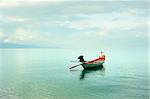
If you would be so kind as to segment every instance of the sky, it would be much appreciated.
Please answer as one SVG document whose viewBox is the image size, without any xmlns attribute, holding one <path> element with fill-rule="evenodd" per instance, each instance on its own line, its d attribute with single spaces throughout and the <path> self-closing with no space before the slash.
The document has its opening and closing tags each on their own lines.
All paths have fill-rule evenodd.
<svg viewBox="0 0 150 99">
<path fill-rule="evenodd" d="M 10 1 L 6 0 L 0 0 L 0 42 L 2 43 L 25 44 L 29 44 L 43 46 L 51 47 L 72 48 L 88 48 L 88 49 L 92 48 L 96 49 L 103 48 L 101 49 L 118 48 L 125 48 L 129 47 L 138 48 L 148 48 L 148 26 L 150 23 L 148 20 L 148 1 L 120 1 L 116 0 L 100 1 L 89 0 L 85 1 L 67 1 L 61 0 L 53 1 L 45 0 L 47 1 L 33 0 L 14 0 Z"/>
</svg>

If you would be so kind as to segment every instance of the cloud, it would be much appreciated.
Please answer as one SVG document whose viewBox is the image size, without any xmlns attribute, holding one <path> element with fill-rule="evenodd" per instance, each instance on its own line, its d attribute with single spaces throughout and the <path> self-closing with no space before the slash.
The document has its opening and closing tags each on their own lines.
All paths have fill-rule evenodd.
<svg viewBox="0 0 150 99">
<path fill-rule="evenodd" d="M 63 21 L 60 22 L 61 26 L 73 29 L 80 30 L 89 31 L 89 30 L 93 31 L 92 30 L 96 32 L 98 34 L 96 35 L 102 36 L 106 36 L 106 35 L 111 33 L 115 31 L 116 31 L 117 34 L 117 31 L 125 31 L 129 30 L 130 33 L 130 30 L 135 28 L 138 27 L 145 25 L 145 16 L 144 19 L 140 17 L 136 16 L 131 16 L 133 15 L 129 16 L 128 14 L 128 17 L 123 14 L 122 12 L 117 12 L 119 13 L 102 14 L 83 15 L 82 16 L 86 17 L 85 19 L 81 20 L 70 20 L 72 21 L 68 20 L 63 22 Z"/>
<path fill-rule="evenodd" d="M 11 34 L 12 35 L 7 35 L 7 38 L 3 41 L 6 42 L 22 42 L 29 41 L 35 38 L 33 37 L 35 36 L 31 35 L 33 34 L 28 31 L 21 28 L 18 28 L 15 33 Z"/>
<path fill-rule="evenodd" d="M 84 43 L 92 41 L 95 42 L 101 42 L 105 39 L 106 42 L 110 37 L 114 39 L 115 38 L 126 38 L 127 40 L 131 37 L 138 37 L 146 36 L 145 28 L 147 19 L 146 21 L 147 16 L 146 15 L 147 11 L 146 10 L 145 3 L 141 2 L 118 2 L 120 1 L 114 2 L 101 2 L 95 1 L 91 2 L 74 2 L 76 1 L 68 2 L 45 2 L 39 1 L 41 2 L 32 1 L 22 2 L 18 0 L 14 2 L 0 2 L 0 6 L 8 8 L 9 9 L 0 9 L 3 12 L 0 18 L 1 23 L 0 26 L 4 30 L 1 34 L 4 39 L 5 36 L 5 42 L 10 42 L 25 43 L 23 42 L 32 43 L 37 43 L 50 45 L 51 43 L 60 45 L 67 44 L 74 45 L 80 42 L 84 42 Z M 73 38 L 77 38 L 74 40 L 73 42 Z"/>
<path fill-rule="evenodd" d="M 23 43 L 28 44 L 32 44 L 41 45 L 39 44 L 46 45 L 51 44 L 51 39 L 49 37 L 45 36 L 40 33 L 36 33 L 34 30 L 34 32 L 28 29 L 21 28 L 17 28 L 15 32 L 10 34 L 4 34 L 3 32 L 4 36 L 3 34 L 4 38 L 0 40 L 2 40 L 2 42 L 3 42 L 19 44 L 25 44 Z"/>
<path fill-rule="evenodd" d="M 0 1 L 0 8 L 10 8 L 19 6 L 21 4 L 18 2 L 12 2 L 4 1 Z"/>
<path fill-rule="evenodd" d="M 5 16 L 6 20 L 16 22 L 26 22 L 31 20 L 28 18 L 23 17 L 19 16 L 6 16 L 6 18 Z"/>
<path fill-rule="evenodd" d="M 118 2 L 116 3 L 114 3 L 113 2 L 111 7 L 108 7 L 109 4 L 104 4 L 108 6 L 106 7 L 102 6 L 107 9 L 103 9 L 104 11 L 109 9 L 110 10 L 111 10 L 110 13 L 96 13 L 88 14 L 91 12 L 87 13 L 81 13 L 83 14 L 77 13 L 69 17 L 80 17 L 80 19 L 78 20 L 69 20 L 69 19 L 63 22 L 63 20 L 61 26 L 62 26 L 73 29 L 84 31 L 90 31 L 96 32 L 94 33 L 100 36 L 110 36 L 110 35 L 114 36 L 120 34 L 136 35 L 144 36 L 146 36 L 138 32 L 133 32 L 137 27 L 137 29 L 140 27 L 146 28 L 147 17 L 146 2 L 141 2 L 141 6 L 139 2 L 135 2 L 135 4 L 129 4 L 126 2 L 125 2 L 126 4 L 119 3 L 121 5 L 118 5 Z M 114 11 L 108 8 L 115 8 L 114 7 L 115 4 L 117 5 Z M 102 8 L 99 8 L 97 6 L 97 10 L 95 8 L 95 11 L 99 11 L 98 10 Z M 145 34 L 144 30 L 143 33 Z M 89 7 L 91 7 L 90 5 Z M 82 20 L 81 18 L 82 16 Z M 88 7 L 87 8 L 88 10 Z M 119 8 L 120 7 L 122 8 Z M 133 9 L 130 9 L 131 8 Z"/>
<path fill-rule="evenodd" d="M 57 4 L 61 2 L 59 1 L 65 1 L 63 0 L 12 0 L 14 1 L 10 0 L 3 0 L 1 1 L 0 2 L 0 8 L 13 8 L 25 6 L 37 6 L 42 5 L 45 3 L 43 2 L 48 2 L 48 4 Z"/>
<path fill-rule="evenodd" d="M 0 41 L 2 41 L 2 40 L 5 36 L 2 30 L 0 30 Z"/>
</svg>

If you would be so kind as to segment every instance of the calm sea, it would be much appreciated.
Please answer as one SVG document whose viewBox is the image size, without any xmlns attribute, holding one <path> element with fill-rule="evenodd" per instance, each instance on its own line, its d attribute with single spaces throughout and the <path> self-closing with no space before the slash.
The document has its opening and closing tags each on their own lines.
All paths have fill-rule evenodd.
<svg viewBox="0 0 150 99">
<path fill-rule="evenodd" d="M 99 56 L 98 50 L 94 50 L 86 49 L 88 50 L 68 49 L 0 49 L 0 99 L 149 99 L 149 95 L 148 72 L 148 63 L 147 52 L 142 52 L 135 50 L 105 50 L 106 58 L 107 58 L 103 68 L 95 70 L 86 71 L 85 72 L 81 66 L 75 68 L 69 71 L 69 67 L 80 63 L 72 61 L 77 61 L 77 57 L 84 54 L 85 60 L 90 60 Z"/>
</svg>

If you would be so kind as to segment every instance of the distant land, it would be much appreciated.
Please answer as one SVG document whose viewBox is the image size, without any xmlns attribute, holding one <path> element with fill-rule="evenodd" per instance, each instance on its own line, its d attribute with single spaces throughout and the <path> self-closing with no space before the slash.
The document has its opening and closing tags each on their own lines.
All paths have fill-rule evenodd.
<svg viewBox="0 0 150 99">
<path fill-rule="evenodd" d="M 61 48 L 59 47 L 52 47 L 42 46 L 30 44 L 22 44 L 8 43 L 0 42 L 0 48 Z"/>
</svg>

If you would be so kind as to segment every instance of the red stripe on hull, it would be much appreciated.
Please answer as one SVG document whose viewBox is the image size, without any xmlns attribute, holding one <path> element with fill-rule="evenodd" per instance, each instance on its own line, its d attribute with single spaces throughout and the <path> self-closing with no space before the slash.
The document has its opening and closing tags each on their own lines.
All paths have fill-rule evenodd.
<svg viewBox="0 0 150 99">
<path fill-rule="evenodd" d="M 99 62 L 102 61 L 100 62 L 105 61 L 105 57 L 100 57 L 91 61 L 85 62 L 86 64 L 90 64 Z"/>
</svg>

